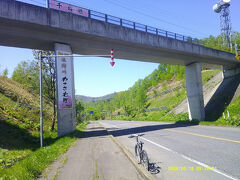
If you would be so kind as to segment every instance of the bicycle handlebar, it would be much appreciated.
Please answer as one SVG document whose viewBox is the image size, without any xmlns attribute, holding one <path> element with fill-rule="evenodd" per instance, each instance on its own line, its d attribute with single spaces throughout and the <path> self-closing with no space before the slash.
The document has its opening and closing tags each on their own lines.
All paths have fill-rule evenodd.
<svg viewBox="0 0 240 180">
<path fill-rule="evenodd" d="M 129 136 L 129 138 L 138 137 L 145 135 L 143 134 L 131 134 L 133 135 Z"/>
</svg>

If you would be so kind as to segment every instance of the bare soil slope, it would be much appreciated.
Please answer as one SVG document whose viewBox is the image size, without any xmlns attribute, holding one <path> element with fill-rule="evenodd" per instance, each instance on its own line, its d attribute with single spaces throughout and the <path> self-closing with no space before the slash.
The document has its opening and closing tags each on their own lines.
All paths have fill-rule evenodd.
<svg viewBox="0 0 240 180">
<path fill-rule="evenodd" d="M 215 120 L 220 117 L 225 108 L 235 99 L 240 96 L 240 75 L 235 77 L 224 79 L 223 80 L 222 73 L 220 72 L 206 83 L 203 87 L 204 103 L 206 112 L 206 116 L 207 120 Z M 184 99 L 178 106 L 171 111 L 175 113 L 175 114 L 188 112 L 187 101 L 187 99 Z"/>
</svg>

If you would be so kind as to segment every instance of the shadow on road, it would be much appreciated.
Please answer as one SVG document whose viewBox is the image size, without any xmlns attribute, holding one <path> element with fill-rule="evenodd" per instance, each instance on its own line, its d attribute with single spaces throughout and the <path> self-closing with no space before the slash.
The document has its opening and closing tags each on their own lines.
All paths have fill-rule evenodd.
<svg viewBox="0 0 240 180">
<path fill-rule="evenodd" d="M 124 129 L 112 128 L 107 128 L 107 131 L 100 125 L 94 128 L 87 128 L 82 132 L 78 132 L 76 129 L 75 133 L 74 133 L 69 136 L 73 136 L 81 138 L 85 138 L 105 136 L 109 134 L 109 133 L 115 137 L 120 136 L 135 134 L 143 133 L 146 132 L 155 131 L 163 129 L 168 129 L 182 127 L 194 126 L 198 125 L 198 122 L 188 123 L 186 123 L 190 121 L 180 121 L 173 124 L 167 124 L 153 125 L 149 125 L 145 126 L 128 128 Z"/>
<path fill-rule="evenodd" d="M 0 133 L 1 131 L 0 140 L 0 148 L 5 149 L 28 149 L 37 150 L 39 147 L 39 137 L 31 135 L 27 130 L 19 128 L 19 127 L 2 120 L 0 120 Z M 183 127 L 190 126 L 190 124 L 181 124 L 175 123 L 177 124 L 168 124 L 156 125 L 137 127 L 125 129 L 112 128 L 106 129 L 114 136 L 119 136 L 128 135 L 132 134 L 158 130 L 162 129 L 169 128 Z M 65 135 L 66 136 L 81 138 L 97 137 L 101 137 L 106 136 L 109 134 L 100 124 L 99 126 L 92 128 L 87 128 L 83 131 L 80 131 L 76 130 L 72 133 Z M 51 144 L 60 138 L 58 138 L 44 137 L 44 146 L 50 145 Z M 7 137 L 9 138 L 4 138 Z"/>
<path fill-rule="evenodd" d="M 156 125 L 152 125 L 137 127 L 129 128 L 125 129 L 111 130 L 110 133 L 111 134 L 114 136 L 121 136 L 133 134 L 137 134 L 146 132 L 155 131 L 163 129 L 168 129 L 181 127 L 194 126 L 197 124 L 189 123 L 175 123 L 173 124 L 164 124 Z M 107 130 L 109 130 L 108 128 Z"/>
</svg>

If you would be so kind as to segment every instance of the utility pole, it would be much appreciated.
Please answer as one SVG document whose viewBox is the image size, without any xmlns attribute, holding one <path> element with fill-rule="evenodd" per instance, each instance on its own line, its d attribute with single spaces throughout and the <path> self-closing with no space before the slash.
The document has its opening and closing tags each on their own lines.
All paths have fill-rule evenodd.
<svg viewBox="0 0 240 180">
<path fill-rule="evenodd" d="M 49 0 L 46 0 L 46 8 L 49 8 Z"/>
<path fill-rule="evenodd" d="M 40 52 L 40 58 L 39 58 L 40 60 L 39 65 L 40 63 L 40 146 L 43 147 L 43 114 L 42 99 L 42 52 Z"/>
</svg>

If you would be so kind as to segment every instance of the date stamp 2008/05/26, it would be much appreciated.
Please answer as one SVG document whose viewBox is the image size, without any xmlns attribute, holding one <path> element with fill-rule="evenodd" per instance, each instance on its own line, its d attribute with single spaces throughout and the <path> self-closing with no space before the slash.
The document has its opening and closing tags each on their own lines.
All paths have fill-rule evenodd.
<svg viewBox="0 0 240 180">
<path fill-rule="evenodd" d="M 214 167 L 209 167 L 195 166 L 197 167 L 191 166 L 169 166 L 168 169 L 170 171 L 192 171 L 196 170 L 197 171 L 206 171 L 215 170 L 218 168 Z"/>
</svg>

